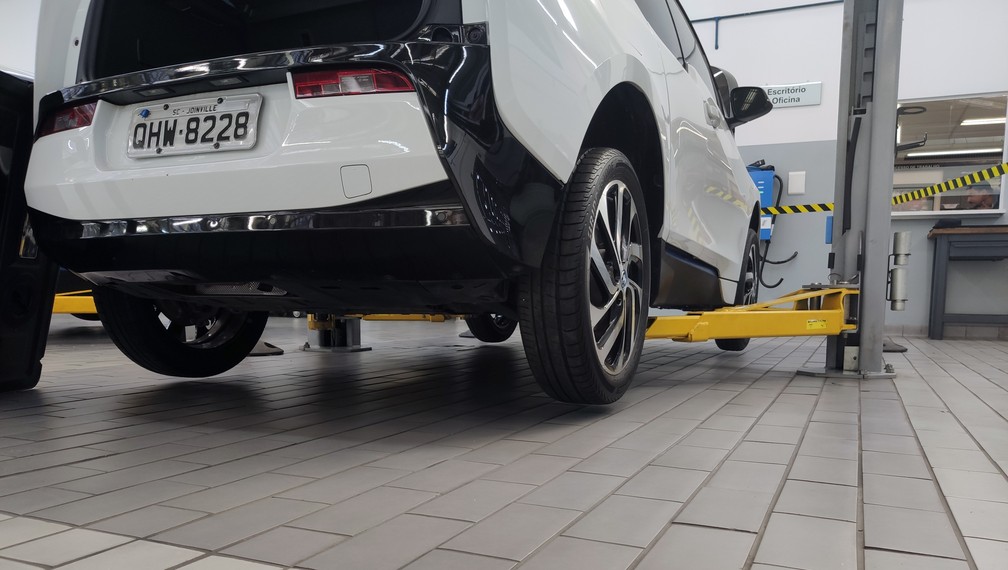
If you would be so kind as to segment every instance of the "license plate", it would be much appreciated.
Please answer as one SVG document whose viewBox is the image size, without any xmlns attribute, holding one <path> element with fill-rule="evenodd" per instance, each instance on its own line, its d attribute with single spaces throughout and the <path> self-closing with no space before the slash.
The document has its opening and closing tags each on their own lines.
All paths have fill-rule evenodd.
<svg viewBox="0 0 1008 570">
<path fill-rule="evenodd" d="M 129 128 L 127 154 L 129 158 L 140 158 L 252 149 L 256 143 L 258 118 L 262 100 L 261 95 L 253 94 L 190 100 L 165 104 L 158 104 L 136 108 Z"/>
</svg>

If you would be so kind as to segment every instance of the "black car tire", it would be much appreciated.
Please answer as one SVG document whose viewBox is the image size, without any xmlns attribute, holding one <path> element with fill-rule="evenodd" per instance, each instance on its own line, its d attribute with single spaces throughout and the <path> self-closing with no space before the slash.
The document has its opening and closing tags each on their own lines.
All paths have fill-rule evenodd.
<svg viewBox="0 0 1008 570">
<path fill-rule="evenodd" d="M 488 343 L 498 343 L 506 341 L 511 338 L 518 324 L 516 320 L 509 318 L 505 316 L 492 313 L 484 313 L 475 315 L 466 318 L 465 321 L 470 331 L 476 339 Z"/>
<path fill-rule="evenodd" d="M 759 237 L 756 231 L 750 228 L 748 231 L 745 249 L 746 254 L 741 270 L 734 305 L 749 305 L 757 302 L 758 296 L 760 279 L 759 272 L 760 264 Z M 725 351 L 737 352 L 745 349 L 751 341 L 748 337 L 741 339 L 715 339 L 716 346 Z"/>
<path fill-rule="evenodd" d="M 226 309 L 202 307 L 191 304 L 144 299 L 106 288 L 97 288 L 94 292 L 95 303 L 105 329 L 117 347 L 135 363 L 151 371 L 170 376 L 196 378 L 213 376 L 231 369 L 243 360 L 258 343 L 268 319 L 268 313 L 230 311 Z M 188 338 L 189 328 L 193 333 L 193 338 Z"/>
<path fill-rule="evenodd" d="M 519 319 L 523 343 L 530 366 L 537 381 L 547 394 L 561 401 L 584 404 L 607 404 L 618 400 L 630 385 L 642 353 L 650 296 L 650 236 L 643 193 L 631 163 L 621 152 L 611 149 L 591 149 L 582 156 L 567 188 L 555 227 L 548 241 L 542 265 L 524 278 L 520 284 Z"/>
</svg>

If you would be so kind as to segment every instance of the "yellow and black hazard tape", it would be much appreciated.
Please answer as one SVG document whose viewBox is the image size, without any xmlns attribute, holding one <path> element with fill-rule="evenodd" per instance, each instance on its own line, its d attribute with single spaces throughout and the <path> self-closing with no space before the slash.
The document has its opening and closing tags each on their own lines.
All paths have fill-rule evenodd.
<svg viewBox="0 0 1008 570">
<path fill-rule="evenodd" d="M 937 184 L 893 197 L 890 203 L 897 205 L 933 196 L 1003 176 L 1008 172 L 1008 162 Z M 779 215 L 834 211 L 834 203 L 820 203 L 814 204 L 794 205 L 762 208 L 761 215 Z"/>
</svg>

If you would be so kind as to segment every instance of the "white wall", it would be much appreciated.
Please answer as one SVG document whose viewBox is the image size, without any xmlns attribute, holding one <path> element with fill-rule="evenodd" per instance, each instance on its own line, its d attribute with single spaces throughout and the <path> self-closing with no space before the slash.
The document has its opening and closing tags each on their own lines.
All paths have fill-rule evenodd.
<svg viewBox="0 0 1008 570">
<path fill-rule="evenodd" d="M 715 22 L 695 23 L 711 64 L 731 71 L 742 84 L 762 85 L 823 81 L 823 102 L 821 106 L 778 109 L 766 118 L 738 130 L 739 146 L 836 139 L 843 3 L 727 19 L 720 22 L 719 48 L 715 49 Z M 1008 49 L 1008 36 L 1004 24 L 1008 19 L 1008 0 L 905 0 L 905 5 L 900 85 L 900 100 L 1008 92 L 1008 78 L 1004 71 L 1004 62 Z M 819 3 L 823 0 L 681 0 L 690 18 L 696 20 L 784 7 Z"/>
<path fill-rule="evenodd" d="M 23 75 L 33 76 L 35 65 L 35 49 L 38 18 L 41 0 L 0 0 L 0 68 L 17 72 Z"/>
</svg>

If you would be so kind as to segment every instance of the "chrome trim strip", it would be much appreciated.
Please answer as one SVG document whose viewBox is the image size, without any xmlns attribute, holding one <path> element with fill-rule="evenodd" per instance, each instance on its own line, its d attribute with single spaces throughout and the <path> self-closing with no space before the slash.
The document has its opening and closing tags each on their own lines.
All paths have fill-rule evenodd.
<svg viewBox="0 0 1008 570">
<path fill-rule="evenodd" d="M 122 220 L 70 222 L 80 226 L 79 239 L 92 239 L 129 236 L 193 234 L 310 230 L 406 228 L 422 228 L 471 225 L 461 205 L 444 207 L 406 208 L 349 212 L 303 212 L 192 216 Z"/>
</svg>

